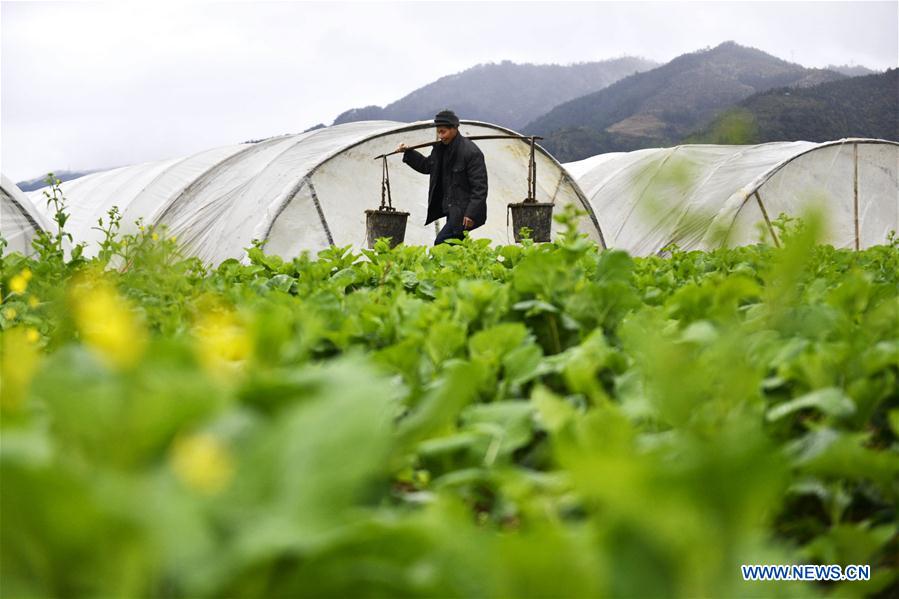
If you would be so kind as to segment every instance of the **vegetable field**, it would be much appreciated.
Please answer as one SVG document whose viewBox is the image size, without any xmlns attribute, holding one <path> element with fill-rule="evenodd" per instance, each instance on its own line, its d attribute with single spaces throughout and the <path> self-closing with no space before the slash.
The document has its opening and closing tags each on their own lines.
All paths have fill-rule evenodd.
<svg viewBox="0 0 899 599">
<path fill-rule="evenodd" d="M 470 239 L 433 248 L 379 245 L 359 253 L 341 246 L 286 261 L 251 247 L 246 265 L 232 259 L 212 268 L 178 254 L 177 241 L 152 228 L 121 236 L 112 212 L 96 257 L 62 250 L 65 230 L 38 239 L 36 257 L 2 256 L 2 484 L 0 590 L 4 596 L 226 597 L 261 596 L 589 597 L 892 596 L 899 584 L 897 525 L 899 475 L 899 241 L 858 252 L 817 245 L 818 219 L 776 221 L 783 247 L 764 245 L 640 258 L 598 247 L 576 233 L 572 212 L 557 215 L 561 233 L 553 243 L 498 246 Z M 870 564 L 871 579 L 863 582 L 745 582 L 740 564 Z"/>
</svg>

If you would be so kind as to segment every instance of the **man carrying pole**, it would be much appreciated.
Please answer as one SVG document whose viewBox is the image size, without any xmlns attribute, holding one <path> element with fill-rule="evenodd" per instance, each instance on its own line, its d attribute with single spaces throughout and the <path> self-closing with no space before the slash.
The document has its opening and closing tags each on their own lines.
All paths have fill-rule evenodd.
<svg viewBox="0 0 899 599">
<path fill-rule="evenodd" d="M 481 226 L 486 222 L 487 211 L 486 202 L 488 191 L 487 172 L 483 154 L 474 143 L 459 133 L 459 120 L 455 113 L 449 110 L 444 110 L 435 115 L 434 122 L 439 140 L 427 157 L 401 143 L 397 150 L 403 152 L 403 161 L 416 171 L 430 176 L 426 225 L 442 217 L 446 217 L 446 223 L 436 237 L 434 245 L 442 243 L 449 239 L 464 239 L 464 231 L 469 231 Z"/>
</svg>

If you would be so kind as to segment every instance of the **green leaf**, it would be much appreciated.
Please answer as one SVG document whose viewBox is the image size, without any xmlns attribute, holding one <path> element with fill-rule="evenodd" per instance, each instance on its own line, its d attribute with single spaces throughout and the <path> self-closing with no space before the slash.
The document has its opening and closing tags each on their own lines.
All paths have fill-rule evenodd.
<svg viewBox="0 0 899 599">
<path fill-rule="evenodd" d="M 569 390 L 573 393 L 583 393 L 595 401 L 599 401 L 607 397 L 599 378 L 599 372 L 608 366 L 614 354 L 614 350 L 609 346 L 602 329 L 597 328 L 580 344 L 566 350 L 561 354 L 554 356 L 549 360 L 563 376 Z"/>
<path fill-rule="evenodd" d="M 569 403 L 540 384 L 532 391 L 531 400 L 537 410 L 539 422 L 551 433 L 557 433 L 576 417 L 577 413 L 576 409 Z"/>
<path fill-rule="evenodd" d="M 684 343 L 694 343 L 698 345 L 710 345 L 718 339 L 718 332 L 711 322 L 704 320 L 700 320 L 691 323 L 683 332 L 680 337 L 680 341 Z"/>
<path fill-rule="evenodd" d="M 290 292 L 295 283 L 294 278 L 286 274 L 279 274 L 270 278 L 268 282 L 268 286 L 286 293 Z"/>
<path fill-rule="evenodd" d="M 839 524 L 829 529 L 825 534 L 817 536 L 803 548 L 803 553 L 807 559 L 815 560 L 821 563 L 842 564 L 867 564 L 894 539 L 897 531 L 897 524 L 886 524 L 872 527 L 870 522 Z"/>
<path fill-rule="evenodd" d="M 522 344 L 530 335 L 528 330 L 522 323 L 503 323 L 475 333 L 469 340 L 469 349 L 472 359 L 484 361 L 491 364 L 498 364 L 503 356 Z"/>
<path fill-rule="evenodd" d="M 530 316 L 541 313 L 556 313 L 560 310 L 554 305 L 544 301 L 535 299 L 517 302 L 511 308 L 518 311 L 526 311 L 526 316 Z"/>
<path fill-rule="evenodd" d="M 502 359 L 505 377 L 513 386 L 521 385 L 543 374 L 550 369 L 543 367 L 543 352 L 540 346 L 535 343 L 530 343 L 515 348 L 508 352 Z"/>
<path fill-rule="evenodd" d="M 454 357 L 465 347 L 467 332 L 463 326 L 453 321 L 442 321 L 434 324 L 428 332 L 426 349 L 431 360 L 435 365 L 439 365 L 450 358 Z"/>
<path fill-rule="evenodd" d="M 869 435 L 865 433 L 847 433 L 828 428 L 821 428 L 810 432 L 786 446 L 787 455 L 792 456 L 795 465 L 804 473 L 814 476 L 829 477 L 854 481 L 868 480 L 874 482 L 887 497 L 896 497 L 895 482 L 899 473 L 899 460 L 889 453 L 875 450 L 866 446 L 869 442 Z"/>
<path fill-rule="evenodd" d="M 533 422 L 534 406 L 528 401 L 502 401 L 488 404 L 474 404 L 465 409 L 461 416 L 461 422 L 464 430 L 471 430 L 485 434 L 485 438 L 482 446 L 484 465 L 490 467 L 499 459 L 507 458 L 511 453 L 530 442 L 534 431 Z"/>
<path fill-rule="evenodd" d="M 391 398 L 387 381 L 374 372 L 366 360 L 353 355 L 322 367 L 305 368 L 306 389 L 302 400 L 280 414 L 270 427 L 258 431 L 257 437 L 248 443 L 249 453 L 239 467 L 246 476 L 233 487 L 231 499 L 239 505 L 246 503 L 247 511 L 237 516 L 241 525 L 241 537 L 238 543 L 244 555 L 258 555 L 285 548 L 318 543 L 330 528 L 350 522 L 352 509 L 362 503 L 364 489 L 385 475 L 393 435 Z"/>
<path fill-rule="evenodd" d="M 848 417 L 855 413 L 855 403 L 838 388 L 827 388 L 817 390 L 773 407 L 767 411 L 766 418 L 770 421 L 774 421 L 804 409 L 814 408 L 825 414 L 839 418 Z"/>
<path fill-rule="evenodd" d="M 426 438 L 453 423 L 464 407 L 472 402 L 476 397 L 483 373 L 481 368 L 470 362 L 459 360 L 451 360 L 446 363 L 444 373 L 430 385 L 425 396 L 414 410 L 400 422 L 398 434 L 406 441 L 414 441 Z"/>
<path fill-rule="evenodd" d="M 888 416 L 891 429 L 896 436 L 899 437 L 899 409 L 893 409 L 888 412 Z"/>
<path fill-rule="evenodd" d="M 458 433 L 426 440 L 417 445 L 417 453 L 424 458 L 432 458 L 462 451 L 466 451 L 471 448 L 480 436 L 472 432 L 461 432 Z"/>
</svg>

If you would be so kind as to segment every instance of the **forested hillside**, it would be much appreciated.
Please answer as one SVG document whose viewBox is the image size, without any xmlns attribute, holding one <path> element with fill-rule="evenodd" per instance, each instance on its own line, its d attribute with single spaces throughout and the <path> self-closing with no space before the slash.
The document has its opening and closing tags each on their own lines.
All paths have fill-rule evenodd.
<svg viewBox="0 0 899 599">
<path fill-rule="evenodd" d="M 599 153 L 672 145 L 734 104 L 760 91 L 787 86 L 800 88 L 846 77 L 836 72 L 802 67 L 757 50 L 726 42 L 714 48 L 683 55 L 658 68 L 628 77 L 602 90 L 560 105 L 524 127 L 526 132 L 546 136 L 544 146 L 562 161 L 578 160 Z"/>
<path fill-rule="evenodd" d="M 518 129 L 556 105 L 603 88 L 626 76 L 655 67 L 656 63 L 637 57 L 624 57 L 598 62 L 588 62 L 565 66 L 555 65 L 516 64 L 508 61 L 478 65 L 459 73 L 443 77 L 384 107 L 372 106 L 349 110 L 338 116 L 334 124 L 354 121 L 383 119 L 410 122 L 432 118 L 435 113 L 448 107 L 456 111 L 461 118 L 488 122 Z"/>
<path fill-rule="evenodd" d="M 803 140 L 820 142 L 847 137 L 866 137 L 899 140 L 899 69 L 891 69 L 884 73 L 852 78 L 802 89 L 781 88 L 754 95 L 719 117 L 710 125 L 688 139 L 710 143 L 756 143 L 785 140 Z M 733 132 L 741 132 L 735 138 Z"/>
</svg>

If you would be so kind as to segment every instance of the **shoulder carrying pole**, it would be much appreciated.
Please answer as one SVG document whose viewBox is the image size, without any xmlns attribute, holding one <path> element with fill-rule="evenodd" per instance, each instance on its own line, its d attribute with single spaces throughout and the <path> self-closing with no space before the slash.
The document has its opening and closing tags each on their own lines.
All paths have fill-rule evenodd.
<svg viewBox="0 0 899 599">
<path fill-rule="evenodd" d="M 534 150 L 534 140 L 543 140 L 543 137 L 537 136 L 532 136 L 510 135 L 486 135 L 468 136 L 467 139 L 475 141 L 482 140 L 507 139 L 518 139 L 526 141 L 530 141 L 532 154 Z M 441 141 L 433 141 L 407 147 L 406 150 L 413 150 L 438 145 Z M 375 160 L 389 156 L 402 153 L 401 151 L 395 151 L 382 154 L 374 157 Z"/>
</svg>

